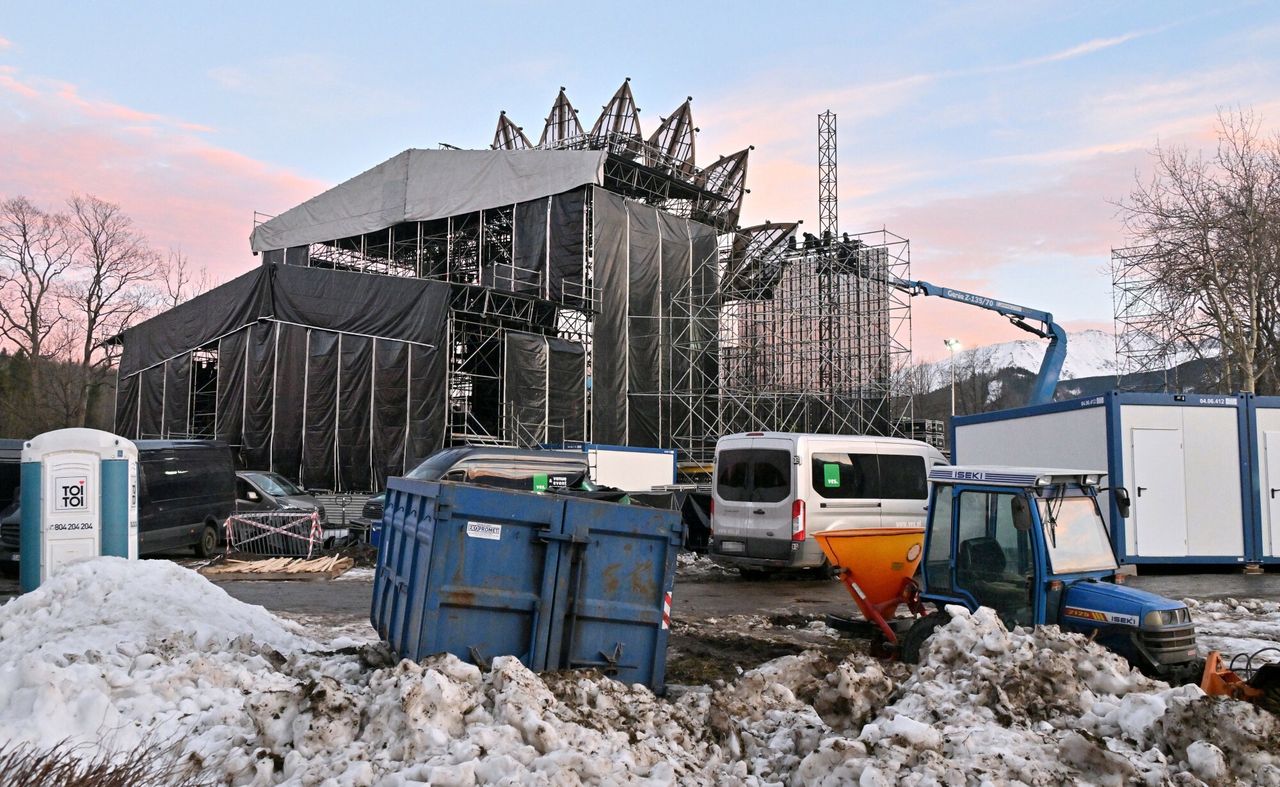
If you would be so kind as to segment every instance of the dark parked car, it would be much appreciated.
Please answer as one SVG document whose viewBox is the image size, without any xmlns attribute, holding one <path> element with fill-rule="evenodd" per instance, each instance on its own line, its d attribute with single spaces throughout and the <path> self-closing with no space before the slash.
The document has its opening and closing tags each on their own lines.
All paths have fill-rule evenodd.
<svg viewBox="0 0 1280 787">
<path fill-rule="evenodd" d="M 325 547 L 329 547 L 348 537 L 349 531 L 346 527 L 334 528 L 329 527 L 326 509 L 317 499 L 286 478 L 276 473 L 265 471 L 238 471 L 236 475 L 236 512 L 288 512 L 305 513 L 318 512 Z"/>
<path fill-rule="evenodd" d="M 558 451 L 482 446 L 460 446 L 436 452 L 405 473 L 404 477 L 419 480 L 441 480 L 473 483 L 512 489 L 548 491 L 592 491 L 596 489 L 590 481 L 588 459 L 585 452 Z M 382 518 L 385 496 L 384 492 L 368 498 L 359 518 L 352 521 L 354 526 L 365 529 Z M 607 498 L 622 497 L 621 493 L 604 493 Z"/>
<path fill-rule="evenodd" d="M 140 554 L 194 547 L 197 555 L 208 557 L 217 550 L 224 522 L 234 509 L 235 493 L 235 475 L 230 448 L 221 441 L 185 440 L 136 440 L 139 453 L 138 502 Z M 0 559 L 14 560 L 18 557 L 20 516 L 18 501 L 19 491 L 15 491 L 12 502 L 0 519 Z M 7 464 L 2 445 L 0 445 L 0 464 Z"/>
</svg>

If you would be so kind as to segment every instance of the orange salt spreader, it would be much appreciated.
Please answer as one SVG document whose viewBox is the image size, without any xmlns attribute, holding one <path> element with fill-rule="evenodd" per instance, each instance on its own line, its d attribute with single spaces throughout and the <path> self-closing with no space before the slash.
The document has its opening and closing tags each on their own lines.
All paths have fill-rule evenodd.
<svg viewBox="0 0 1280 787">
<path fill-rule="evenodd" d="M 884 636 L 891 652 L 898 643 L 899 634 L 889 622 L 900 605 L 905 603 L 915 615 L 924 615 L 925 609 L 919 597 L 919 588 L 913 578 L 922 556 L 925 528 L 909 527 L 887 528 L 864 528 L 818 532 L 814 536 L 829 561 L 834 567 L 866 620 L 874 624 Z"/>
</svg>

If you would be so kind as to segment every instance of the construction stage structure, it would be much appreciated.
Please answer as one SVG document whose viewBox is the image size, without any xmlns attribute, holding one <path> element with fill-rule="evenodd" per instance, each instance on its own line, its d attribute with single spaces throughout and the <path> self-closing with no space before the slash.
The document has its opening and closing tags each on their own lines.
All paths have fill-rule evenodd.
<svg viewBox="0 0 1280 787">
<path fill-rule="evenodd" d="M 250 246 L 265 262 L 261 269 L 125 332 L 116 430 L 128 437 L 217 437 L 234 445 L 243 466 L 272 469 L 314 488 L 366 491 L 439 447 L 460 444 L 536 445 L 574 441 L 677 449 L 683 460 L 710 461 L 718 436 L 736 431 L 783 430 L 899 434 L 904 416 L 893 409 L 892 372 L 909 351 L 909 308 L 885 276 L 909 277 L 909 243 L 889 233 L 796 238 L 797 223 L 739 227 L 750 147 L 699 168 L 690 98 L 644 136 L 630 83 L 625 81 L 587 131 L 561 88 L 536 145 L 505 112 L 500 115 L 490 150 L 408 150 L 255 227 Z M 305 439 L 296 453 L 285 433 L 297 428 Z M 404 396 L 405 405 L 383 411 L 387 399 Z M 403 415 L 402 439 L 389 437 Z M 277 442 L 262 449 L 263 433 Z"/>
</svg>

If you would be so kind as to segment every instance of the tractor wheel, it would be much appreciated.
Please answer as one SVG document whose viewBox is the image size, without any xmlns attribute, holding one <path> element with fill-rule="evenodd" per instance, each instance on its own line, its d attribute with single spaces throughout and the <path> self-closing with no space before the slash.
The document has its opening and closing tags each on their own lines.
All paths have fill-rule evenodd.
<svg viewBox="0 0 1280 787">
<path fill-rule="evenodd" d="M 950 621 L 950 616 L 944 612 L 934 612 L 917 619 L 903 636 L 900 642 L 900 651 L 902 662 L 916 665 L 919 661 L 922 647 L 927 639 L 933 634 L 936 629 Z"/>
</svg>

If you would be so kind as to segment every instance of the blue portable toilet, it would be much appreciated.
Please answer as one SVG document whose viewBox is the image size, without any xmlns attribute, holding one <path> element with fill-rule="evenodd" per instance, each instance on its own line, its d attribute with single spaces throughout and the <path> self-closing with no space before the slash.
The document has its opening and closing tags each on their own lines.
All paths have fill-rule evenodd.
<svg viewBox="0 0 1280 787">
<path fill-rule="evenodd" d="M 100 430 L 73 428 L 44 433 L 23 444 L 21 472 L 20 586 L 23 593 L 33 590 L 59 568 L 68 563 L 106 554 L 136 560 L 138 552 L 137 447 L 129 440 Z"/>
</svg>

